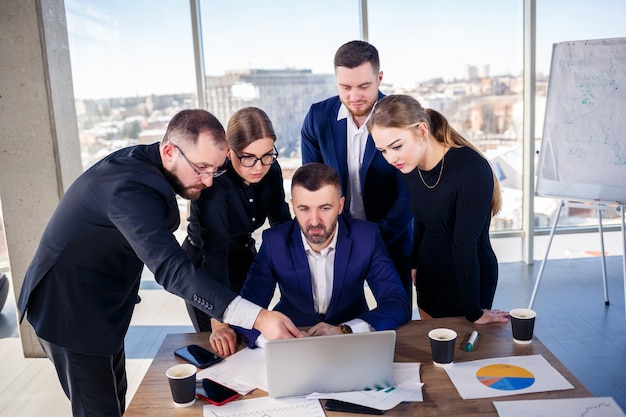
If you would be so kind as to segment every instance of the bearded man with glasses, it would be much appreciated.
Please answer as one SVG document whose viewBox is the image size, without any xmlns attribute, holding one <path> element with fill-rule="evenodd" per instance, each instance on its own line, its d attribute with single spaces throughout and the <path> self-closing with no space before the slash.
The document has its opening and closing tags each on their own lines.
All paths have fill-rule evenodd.
<svg viewBox="0 0 626 417">
<path fill-rule="evenodd" d="M 273 338 L 286 338 L 301 335 L 290 320 L 280 313 L 265 310 L 243 299 L 227 287 L 212 279 L 189 260 L 174 236 L 180 221 L 176 194 L 193 200 L 221 174 L 227 148 L 223 126 L 212 114 L 203 110 L 185 110 L 172 117 L 162 142 L 149 145 L 139 145 L 117 151 L 99 161 L 77 178 L 61 199 L 43 234 L 40 244 L 27 271 L 18 303 L 21 322 L 25 315 L 34 328 L 43 349 L 54 365 L 63 390 L 71 402 L 74 416 L 121 416 L 125 409 L 126 379 L 124 342 L 138 293 L 144 263 L 168 292 L 178 295 L 213 317 L 249 328 L 255 328 Z"/>
</svg>

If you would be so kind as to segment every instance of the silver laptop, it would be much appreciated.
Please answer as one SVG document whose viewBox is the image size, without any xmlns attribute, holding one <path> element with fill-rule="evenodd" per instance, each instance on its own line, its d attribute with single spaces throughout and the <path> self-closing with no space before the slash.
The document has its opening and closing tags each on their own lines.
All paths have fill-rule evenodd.
<svg viewBox="0 0 626 417">
<path fill-rule="evenodd" d="M 338 392 L 380 388 L 392 385 L 392 371 L 396 336 L 396 332 L 392 330 L 373 332 L 299 338 L 267 341 L 264 348 L 266 357 L 268 393 L 270 397 L 280 397 L 306 395 L 316 392 Z"/>
</svg>

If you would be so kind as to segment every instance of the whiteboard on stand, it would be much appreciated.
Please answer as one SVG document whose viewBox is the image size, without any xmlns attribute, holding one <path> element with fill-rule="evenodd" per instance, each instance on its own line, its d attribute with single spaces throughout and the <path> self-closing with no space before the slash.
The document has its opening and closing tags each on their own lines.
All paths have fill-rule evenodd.
<svg viewBox="0 0 626 417">
<path fill-rule="evenodd" d="M 537 173 L 536 195 L 582 201 L 599 201 L 626 204 L 626 38 L 606 39 L 555 43 L 553 49 L 543 134 Z"/>
</svg>

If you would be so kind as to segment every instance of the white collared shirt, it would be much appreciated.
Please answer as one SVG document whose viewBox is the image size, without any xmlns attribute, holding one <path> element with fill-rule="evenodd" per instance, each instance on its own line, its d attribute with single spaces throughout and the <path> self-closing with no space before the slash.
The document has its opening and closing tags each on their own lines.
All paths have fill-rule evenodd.
<svg viewBox="0 0 626 417">
<path fill-rule="evenodd" d="M 368 136 L 368 132 L 365 121 L 359 129 L 354 122 L 351 114 L 343 102 L 338 112 L 337 121 L 347 118 L 347 130 L 346 134 L 347 154 L 347 164 L 349 179 L 349 199 L 350 203 L 349 212 L 351 217 L 359 219 L 366 220 L 364 205 L 361 193 L 361 186 L 360 171 L 365 151 Z"/>
<path fill-rule="evenodd" d="M 319 314 L 326 314 L 332 295 L 333 290 L 334 276 L 335 251 L 337 239 L 339 231 L 339 224 L 338 222 L 335 232 L 330 244 L 319 253 L 315 252 L 310 246 L 302 232 L 301 236 L 310 268 L 313 298 L 315 312 Z M 344 323 L 352 328 L 353 333 L 369 332 L 373 330 L 369 324 L 361 319 L 356 318 Z"/>
<path fill-rule="evenodd" d="M 315 312 L 319 314 L 326 314 L 332 296 L 334 277 L 334 271 L 335 251 L 339 229 L 339 224 L 338 222 L 334 235 L 329 245 L 323 249 L 320 253 L 315 252 L 310 246 L 302 232 L 300 233 L 309 265 L 310 272 L 314 307 Z M 361 319 L 357 318 L 345 322 L 351 329 L 355 333 L 369 332 L 374 330 L 368 323 Z M 260 334 L 255 343 L 256 346 L 263 347 L 266 339 Z M 228 306 L 236 305 L 235 301 L 239 301 L 254 305 L 239 297 Z"/>
<path fill-rule="evenodd" d="M 318 253 L 313 250 L 307 241 L 301 230 L 301 236 L 309 265 L 311 275 L 311 279 L 314 309 L 317 314 L 326 314 L 332 294 L 333 288 L 334 272 L 335 250 L 338 235 L 339 223 L 337 223 L 334 234 L 328 246 L 323 249 Z"/>
</svg>

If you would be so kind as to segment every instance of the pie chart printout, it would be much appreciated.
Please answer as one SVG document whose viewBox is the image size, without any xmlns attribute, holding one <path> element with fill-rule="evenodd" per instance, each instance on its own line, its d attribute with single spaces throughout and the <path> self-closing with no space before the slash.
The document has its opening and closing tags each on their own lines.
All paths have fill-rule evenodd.
<svg viewBox="0 0 626 417">
<path fill-rule="evenodd" d="M 529 387 L 534 384 L 535 378 L 533 374 L 526 369 L 517 366 L 505 364 L 492 364 L 481 368 L 476 372 L 476 376 L 479 382 L 490 388 L 500 390 L 510 391 L 519 390 Z"/>
</svg>

